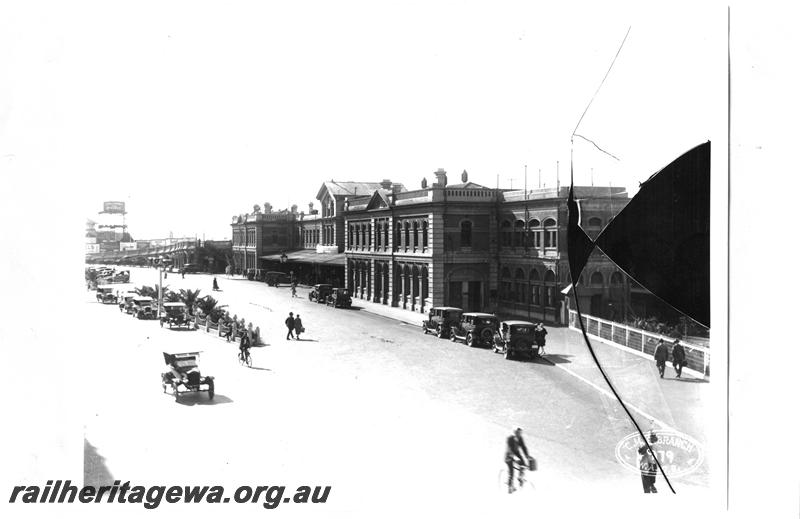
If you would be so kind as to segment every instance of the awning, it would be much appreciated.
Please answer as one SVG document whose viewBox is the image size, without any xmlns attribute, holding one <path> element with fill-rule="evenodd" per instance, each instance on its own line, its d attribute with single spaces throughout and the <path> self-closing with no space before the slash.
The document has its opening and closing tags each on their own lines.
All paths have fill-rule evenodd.
<svg viewBox="0 0 800 519">
<path fill-rule="evenodd" d="M 346 262 L 346 258 L 344 253 L 318 253 L 314 250 L 302 250 L 298 251 L 284 253 L 289 263 L 299 263 L 322 264 L 337 266 L 344 266 Z M 278 254 L 260 256 L 260 259 L 263 259 L 280 262 L 282 254 Z"/>
</svg>

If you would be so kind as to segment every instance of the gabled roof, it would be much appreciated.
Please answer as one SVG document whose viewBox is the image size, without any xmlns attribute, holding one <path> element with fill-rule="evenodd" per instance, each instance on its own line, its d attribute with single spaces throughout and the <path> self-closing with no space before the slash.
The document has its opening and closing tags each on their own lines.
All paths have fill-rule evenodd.
<svg viewBox="0 0 800 519">
<path fill-rule="evenodd" d="M 380 190 L 376 190 L 373 194 L 371 198 L 366 207 L 367 210 L 374 209 L 388 208 L 390 205 L 389 201 L 385 193 L 389 191 Z"/>
<path fill-rule="evenodd" d="M 326 190 L 334 197 L 341 196 L 361 196 L 368 195 L 373 192 L 382 188 L 381 182 L 354 182 L 348 181 L 346 182 L 330 180 L 323 183 L 318 192 L 317 199 L 321 200 Z M 400 183 L 394 183 L 393 186 L 399 186 L 399 191 L 406 191 L 406 188 Z"/>
</svg>

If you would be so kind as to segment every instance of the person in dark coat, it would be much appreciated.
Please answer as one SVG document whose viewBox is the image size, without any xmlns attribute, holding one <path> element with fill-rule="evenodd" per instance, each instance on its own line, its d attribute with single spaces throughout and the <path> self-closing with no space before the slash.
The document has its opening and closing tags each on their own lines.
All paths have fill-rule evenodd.
<svg viewBox="0 0 800 519">
<path fill-rule="evenodd" d="M 534 330 L 534 338 L 535 342 L 538 347 L 540 356 L 545 354 L 544 347 L 545 349 L 547 330 L 544 328 L 543 323 L 539 322 Z"/>
<path fill-rule="evenodd" d="M 285 324 L 288 330 L 286 340 L 294 339 L 295 320 L 292 312 L 290 312 L 289 317 L 285 320 Z"/>
<path fill-rule="evenodd" d="M 665 369 L 665 365 L 668 357 L 668 350 L 666 345 L 663 340 L 664 339 L 659 339 L 658 344 L 654 353 L 654 358 L 661 378 L 663 378 Z"/>
<path fill-rule="evenodd" d="M 214 277 L 212 283 L 212 290 L 215 291 L 219 291 L 219 287 L 218 284 L 217 279 L 218 278 Z"/>
<path fill-rule="evenodd" d="M 682 369 L 686 363 L 686 354 L 684 348 L 680 343 L 679 339 L 675 339 L 672 351 L 672 355 L 673 367 L 675 370 L 677 378 L 681 378 Z"/>
</svg>

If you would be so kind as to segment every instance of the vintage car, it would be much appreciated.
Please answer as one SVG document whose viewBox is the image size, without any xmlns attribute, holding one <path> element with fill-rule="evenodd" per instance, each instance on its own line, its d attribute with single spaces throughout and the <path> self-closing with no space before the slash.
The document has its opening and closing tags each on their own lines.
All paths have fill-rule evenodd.
<svg viewBox="0 0 800 519">
<path fill-rule="evenodd" d="M 463 341 L 470 347 L 475 347 L 483 345 L 492 346 L 496 335 L 499 329 L 499 320 L 494 314 L 469 312 L 462 315 L 458 323 L 452 326 L 450 335 L 452 342 Z"/>
<path fill-rule="evenodd" d="M 130 280 L 130 271 L 126 270 L 125 271 L 121 271 L 113 273 L 113 274 L 110 278 L 110 283 L 128 283 Z"/>
<path fill-rule="evenodd" d="M 138 296 L 133 298 L 130 304 L 130 314 L 139 319 L 152 319 L 156 318 L 156 313 L 155 308 L 156 302 L 150 296 Z"/>
<path fill-rule="evenodd" d="M 310 301 L 315 301 L 318 303 L 326 303 L 328 296 L 332 295 L 333 286 L 329 284 L 316 284 L 309 293 L 308 297 Z"/>
<path fill-rule="evenodd" d="M 180 269 L 182 273 L 188 274 L 195 273 L 199 273 L 203 271 L 202 267 L 200 265 L 191 263 L 185 263 L 181 269 Z"/>
<path fill-rule="evenodd" d="M 173 325 L 178 327 L 185 326 L 190 329 L 193 323 L 193 322 L 186 306 L 183 302 L 165 302 L 162 306 L 162 314 L 160 318 L 160 325 L 162 328 L 165 323 L 167 323 L 171 329 Z"/>
<path fill-rule="evenodd" d="M 458 324 L 463 311 L 462 309 L 453 307 L 433 307 L 429 312 L 427 319 L 423 321 L 422 326 L 423 333 L 434 332 L 438 338 L 447 338 L 450 334 L 451 327 Z"/>
<path fill-rule="evenodd" d="M 495 341 L 494 350 L 495 353 L 503 353 L 506 359 L 511 359 L 526 356 L 534 359 L 539 353 L 539 348 L 536 344 L 535 339 L 535 329 L 536 325 L 532 322 L 519 320 L 503 321 L 500 325 L 500 333 Z"/>
<path fill-rule="evenodd" d="M 130 305 L 133 299 L 140 296 L 134 292 L 127 292 L 122 294 L 118 298 L 119 308 L 121 312 L 130 313 Z"/>
<path fill-rule="evenodd" d="M 96 291 L 96 297 L 97 301 L 106 304 L 112 304 L 117 302 L 117 298 L 115 292 L 119 287 L 112 285 L 98 285 Z"/>
<path fill-rule="evenodd" d="M 178 401 L 179 395 L 183 393 L 207 391 L 210 400 L 214 398 L 214 376 L 204 376 L 200 373 L 198 363 L 200 352 L 177 353 L 171 354 L 164 352 L 163 354 L 165 363 L 171 370 L 161 375 L 162 381 L 162 388 L 165 393 L 168 386 L 171 387 L 175 400 Z"/>
<path fill-rule="evenodd" d="M 350 308 L 352 304 L 352 299 L 349 292 L 346 288 L 332 288 L 332 290 L 326 301 L 328 306 L 332 306 L 336 308 Z"/>
<path fill-rule="evenodd" d="M 287 274 L 283 272 L 272 271 L 265 273 L 265 282 L 270 286 L 277 287 L 281 284 L 287 285 L 291 284 L 291 277 Z"/>
</svg>

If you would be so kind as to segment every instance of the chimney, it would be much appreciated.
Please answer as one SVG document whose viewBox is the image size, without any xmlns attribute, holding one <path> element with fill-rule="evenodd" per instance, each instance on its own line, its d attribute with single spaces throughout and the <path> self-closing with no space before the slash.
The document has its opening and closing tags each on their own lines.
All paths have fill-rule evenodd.
<svg viewBox="0 0 800 519">
<path fill-rule="evenodd" d="M 389 190 L 392 188 L 392 184 L 391 180 L 387 179 L 384 179 L 380 184 L 382 189 Z"/>
<path fill-rule="evenodd" d="M 436 182 L 433 187 L 446 187 L 447 183 L 447 179 L 446 172 L 443 168 L 439 168 L 434 174 L 436 177 Z"/>
<path fill-rule="evenodd" d="M 465 169 L 462 173 L 461 178 L 462 183 L 467 183 L 468 181 L 468 174 L 466 170 Z"/>
<path fill-rule="evenodd" d="M 427 180 L 424 176 L 421 182 L 421 188 L 423 189 L 427 189 L 428 183 L 427 184 Z"/>
</svg>

